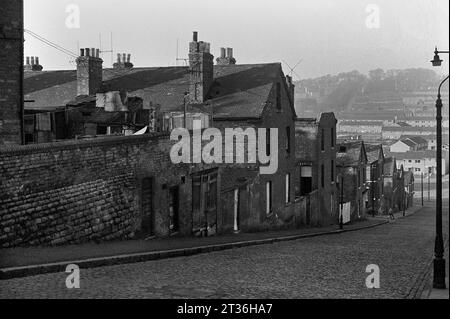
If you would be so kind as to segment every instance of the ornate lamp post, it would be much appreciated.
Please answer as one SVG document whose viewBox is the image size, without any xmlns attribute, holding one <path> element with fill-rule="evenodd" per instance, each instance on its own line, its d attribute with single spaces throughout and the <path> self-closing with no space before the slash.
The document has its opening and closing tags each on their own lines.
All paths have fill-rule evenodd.
<svg viewBox="0 0 450 319">
<path fill-rule="evenodd" d="M 441 89 L 444 82 L 448 80 L 450 76 L 447 76 L 440 84 L 438 90 L 438 97 L 436 103 L 436 108 L 437 114 L 436 118 L 437 130 L 437 141 L 436 160 L 437 164 L 436 177 L 436 235 L 434 253 L 435 253 L 434 262 L 433 287 L 439 289 L 446 289 L 445 276 L 445 270 L 444 247 L 442 231 L 442 108 L 443 106 L 441 98 Z M 434 66 L 440 66 L 443 60 L 440 60 L 439 53 L 449 53 L 449 51 L 439 51 L 436 47 L 434 59 L 431 61 Z"/>
</svg>

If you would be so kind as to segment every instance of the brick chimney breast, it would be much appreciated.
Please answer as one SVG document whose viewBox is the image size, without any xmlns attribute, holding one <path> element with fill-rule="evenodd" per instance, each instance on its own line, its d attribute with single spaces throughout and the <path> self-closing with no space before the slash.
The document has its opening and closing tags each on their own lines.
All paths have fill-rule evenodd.
<svg viewBox="0 0 450 319">
<path fill-rule="evenodd" d="M 77 67 L 77 96 L 86 95 L 92 95 L 98 93 L 102 85 L 102 66 L 103 60 L 99 56 L 99 50 L 93 48 L 91 49 L 88 48 L 80 50 L 80 56 L 76 59 Z"/>
<path fill-rule="evenodd" d="M 194 104 L 200 104 L 205 102 L 209 91 L 213 82 L 214 66 L 214 57 L 210 52 L 210 43 L 198 41 L 198 32 L 193 32 L 193 41 L 189 45 L 189 62 L 190 84 L 189 94 L 190 102 Z"/>
</svg>

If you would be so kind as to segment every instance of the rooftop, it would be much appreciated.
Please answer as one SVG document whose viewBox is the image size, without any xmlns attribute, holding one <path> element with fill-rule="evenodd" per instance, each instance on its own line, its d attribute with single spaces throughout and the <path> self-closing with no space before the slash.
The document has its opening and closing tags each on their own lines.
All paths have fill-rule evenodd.
<svg viewBox="0 0 450 319">
<path fill-rule="evenodd" d="M 274 84 L 282 73 L 281 63 L 271 63 L 269 64 L 255 64 L 224 66 L 214 65 L 214 80 L 208 100 L 214 107 L 214 118 L 260 118 Z M 119 69 L 103 69 L 103 85 L 108 91 L 123 90 L 128 91 L 129 95 L 141 97 L 147 103 L 160 104 L 162 112 L 179 111 L 183 108 L 184 93 L 189 91 L 189 78 L 188 67 L 151 67 L 147 68 Z M 42 108 L 51 108 L 63 106 L 74 99 L 77 94 L 77 71 L 73 70 L 63 71 L 25 72 L 24 87 L 25 99 L 36 101 L 27 104 L 27 108 L 37 109 Z"/>
</svg>

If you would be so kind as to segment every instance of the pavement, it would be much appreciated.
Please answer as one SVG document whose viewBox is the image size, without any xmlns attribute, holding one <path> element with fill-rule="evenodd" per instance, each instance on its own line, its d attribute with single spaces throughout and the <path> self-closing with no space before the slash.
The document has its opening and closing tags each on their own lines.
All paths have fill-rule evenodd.
<svg viewBox="0 0 450 319">
<path fill-rule="evenodd" d="M 383 222 L 382 225 L 347 232 L 326 234 L 294 240 L 274 241 L 270 244 L 253 245 L 201 254 L 84 269 L 79 271 L 80 289 L 67 289 L 66 283 L 70 276 L 63 271 L 19 278 L 0 280 L 0 298 L 84 298 L 121 299 L 125 298 L 176 299 L 277 299 L 332 298 L 381 299 L 420 298 L 428 282 L 433 252 L 435 231 L 433 207 L 425 207 L 404 218 L 398 218 L 393 221 L 378 219 L 369 223 Z M 367 283 L 372 275 L 379 276 L 379 286 L 371 290 Z M 445 242 L 448 242 L 448 209 L 443 216 Z"/>
<path fill-rule="evenodd" d="M 205 238 L 175 237 L 161 239 L 143 240 L 134 240 L 94 244 L 90 243 L 86 244 L 52 247 L 39 247 L 4 249 L 0 249 L 0 279 L 6 279 L 65 271 L 68 264 L 75 264 L 82 268 L 90 268 L 140 262 L 198 254 L 257 245 L 270 244 L 277 242 L 287 241 L 359 230 L 378 226 L 388 222 L 383 218 L 370 218 L 366 220 L 345 225 L 343 231 L 336 225 L 318 228 L 305 228 L 293 230 L 285 230 L 254 233 L 243 233 L 217 236 Z"/>
</svg>

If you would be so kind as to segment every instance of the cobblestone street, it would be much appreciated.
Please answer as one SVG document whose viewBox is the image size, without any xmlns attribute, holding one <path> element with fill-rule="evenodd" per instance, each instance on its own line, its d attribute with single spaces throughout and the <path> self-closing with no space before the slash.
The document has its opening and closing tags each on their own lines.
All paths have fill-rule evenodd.
<svg viewBox="0 0 450 319">
<path fill-rule="evenodd" d="M 81 288 L 70 290 L 65 287 L 66 273 L 42 275 L 31 277 L 0 281 L 0 298 L 7 298 L 407 298 L 420 283 L 420 279 L 432 259 L 435 232 L 434 225 L 435 214 L 433 208 L 425 208 L 413 215 L 379 227 L 336 235 L 330 235 L 268 245 L 256 246 L 193 256 L 140 263 L 81 270 Z M 365 272 L 368 264 L 377 264 L 380 268 L 380 289 L 367 289 L 365 285 L 366 278 L 369 274 Z M 444 208 L 444 232 L 446 245 L 448 242 L 448 208 Z"/>
</svg>

